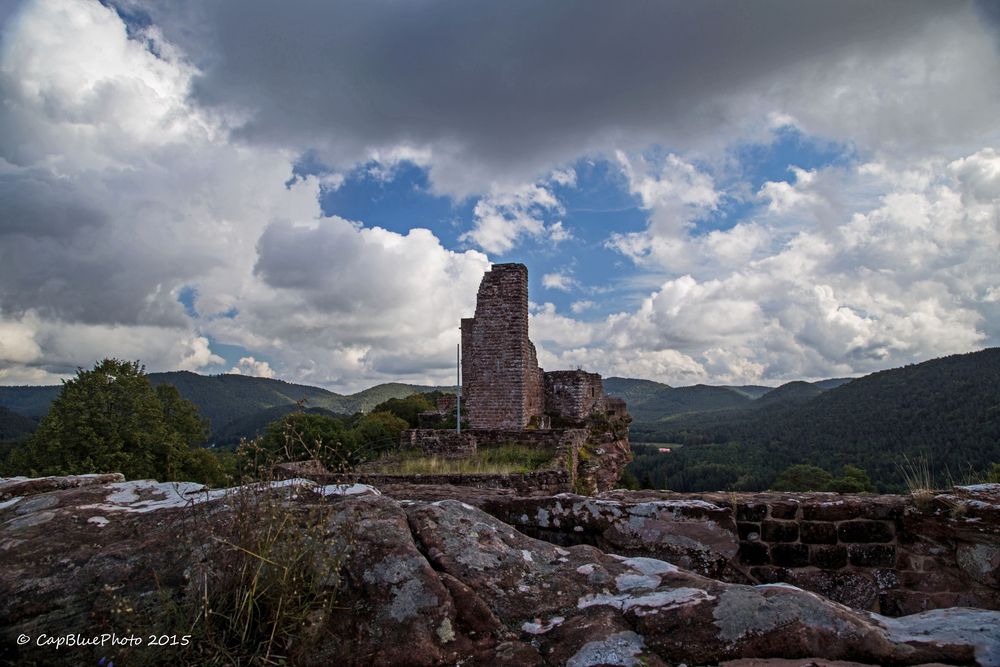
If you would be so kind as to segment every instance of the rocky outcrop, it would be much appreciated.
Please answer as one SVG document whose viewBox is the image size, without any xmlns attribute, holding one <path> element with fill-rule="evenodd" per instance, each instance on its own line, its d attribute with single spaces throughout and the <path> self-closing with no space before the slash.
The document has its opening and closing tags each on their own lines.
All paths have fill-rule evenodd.
<svg viewBox="0 0 1000 667">
<path fill-rule="evenodd" d="M 586 497 L 564 494 L 526 497 L 500 491 L 489 493 L 455 487 L 423 488 L 405 484 L 385 486 L 386 493 L 401 498 L 458 498 L 483 509 L 525 533 L 559 545 L 587 544 L 618 553 L 662 558 L 703 575 L 736 583 L 790 583 L 854 608 L 898 616 L 934 609 L 961 606 L 1000 609 L 1000 484 L 957 487 L 951 491 L 915 497 L 800 493 L 733 494 L 719 493 L 688 494 L 648 491 L 617 491 Z"/>
<path fill-rule="evenodd" d="M 394 499 L 361 485 L 323 486 L 295 479 L 249 489 L 209 491 L 197 485 L 93 480 L 80 485 L 20 486 L 22 495 L 8 496 L 0 512 L 0 659 L 21 664 L 97 664 L 102 658 L 121 664 L 143 663 L 149 657 L 174 664 L 200 647 L 164 646 L 144 655 L 143 647 L 91 644 L 73 647 L 37 643 L 40 636 L 99 637 L 102 632 L 126 632 L 129 618 L 136 630 L 139 616 L 201 598 L 219 574 L 235 515 L 247 494 L 269 494 L 297 516 L 320 524 L 310 535 L 325 550 L 335 553 L 339 568 L 309 579 L 319 586 L 339 584 L 335 605 L 309 616 L 300 633 L 282 645 L 289 664 L 399 665 L 614 665 L 715 664 L 729 660 L 785 659 L 799 665 L 811 657 L 865 664 L 1000 664 L 1000 612 L 958 608 L 932 611 L 895 619 L 853 610 L 787 584 L 741 585 L 710 579 L 661 559 L 613 554 L 588 544 L 561 546 L 529 537 L 488 513 L 458 499 Z M 645 507 L 641 501 L 628 508 L 626 523 L 643 523 L 667 536 L 682 523 L 666 505 Z M 582 499 L 565 498 L 560 522 L 592 521 L 595 530 L 612 505 L 593 513 Z M 505 489 L 483 492 L 495 501 L 511 497 Z M 704 524 L 724 519 L 704 506 Z M 990 555 L 967 556 L 980 571 Z M 734 546 L 719 542 L 719 553 Z"/>
<path fill-rule="evenodd" d="M 562 494 L 554 497 L 487 497 L 477 502 L 482 509 L 529 535 L 560 545 L 590 544 L 603 550 L 621 554 L 659 558 L 712 578 L 737 577 L 736 573 L 730 571 L 739 547 L 732 511 L 702 500 L 661 500 L 632 502 Z"/>
</svg>

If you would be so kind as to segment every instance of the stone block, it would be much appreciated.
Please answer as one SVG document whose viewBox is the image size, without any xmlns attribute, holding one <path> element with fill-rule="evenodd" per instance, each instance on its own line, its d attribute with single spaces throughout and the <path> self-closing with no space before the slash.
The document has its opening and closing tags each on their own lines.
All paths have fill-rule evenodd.
<svg viewBox="0 0 1000 667">
<path fill-rule="evenodd" d="M 877 589 L 876 583 L 871 576 L 861 572 L 851 571 L 796 570 L 789 573 L 788 582 L 806 590 L 818 593 L 834 601 L 856 609 L 868 609 L 874 606 L 876 601 Z"/>
<path fill-rule="evenodd" d="M 767 516 L 767 505 L 760 503 L 744 503 L 737 506 L 737 521 L 760 522 Z"/>
<path fill-rule="evenodd" d="M 882 592 L 899 587 L 900 583 L 900 578 L 899 574 L 896 570 L 887 568 L 883 569 L 877 569 L 872 572 L 879 592 Z"/>
<path fill-rule="evenodd" d="M 896 552 L 895 547 L 891 545 L 873 544 L 853 544 L 848 547 L 849 562 L 853 565 L 861 567 L 891 567 L 895 564 L 896 558 Z"/>
<path fill-rule="evenodd" d="M 897 548 L 897 558 L 895 568 L 900 571 L 911 570 L 915 570 L 919 569 L 917 560 L 907 552 Z"/>
<path fill-rule="evenodd" d="M 804 520 L 821 521 L 838 521 L 856 518 L 861 512 L 860 503 L 853 499 L 842 499 L 814 502 L 802 505 L 802 516 Z"/>
<path fill-rule="evenodd" d="M 796 544 L 780 543 L 771 546 L 771 553 L 772 561 L 775 565 L 792 568 L 797 567 L 803 567 L 809 565 L 809 549 L 806 545 Z"/>
<path fill-rule="evenodd" d="M 760 540 L 760 524 L 747 522 L 738 522 L 737 526 L 739 538 L 742 541 L 751 541 L 751 542 Z"/>
<path fill-rule="evenodd" d="M 813 546 L 810 550 L 810 562 L 816 566 L 825 569 L 837 569 L 845 567 L 848 561 L 847 548 L 843 546 L 833 546 L 824 545 L 820 546 Z"/>
<path fill-rule="evenodd" d="M 939 570 L 931 572 L 925 572 L 905 571 L 898 574 L 901 587 L 908 590 L 926 592 L 944 592 L 965 590 L 968 586 L 957 571 Z"/>
<path fill-rule="evenodd" d="M 761 538 L 767 542 L 794 542 L 798 540 L 799 532 L 799 528 L 797 523 L 790 521 L 778 521 L 768 520 L 761 523 Z"/>
<path fill-rule="evenodd" d="M 894 536 L 892 528 L 888 523 L 877 521 L 857 520 L 841 522 L 837 527 L 837 534 L 840 542 L 851 543 L 882 543 L 891 542 Z"/>
<path fill-rule="evenodd" d="M 822 522 L 803 521 L 799 524 L 800 530 L 800 539 L 802 543 L 819 544 L 833 544 L 837 543 L 837 529 L 834 523 Z"/>
<path fill-rule="evenodd" d="M 869 502 L 861 506 L 861 512 L 860 516 L 863 518 L 877 520 L 897 520 L 903 517 L 904 510 L 907 505 L 906 501 L 903 497 L 895 496 L 884 497 L 882 496 L 876 496 L 871 498 Z"/>
<path fill-rule="evenodd" d="M 770 563 L 770 558 L 768 546 L 760 542 L 755 542 L 741 541 L 739 546 L 738 555 L 739 562 L 746 565 L 764 565 Z"/>
<path fill-rule="evenodd" d="M 982 543 L 976 544 L 960 543 L 956 550 L 956 557 L 959 567 L 974 580 L 995 588 L 1000 586 L 1000 545 L 996 544 Z"/>
<path fill-rule="evenodd" d="M 754 579 L 761 584 L 776 583 L 787 582 L 790 574 L 788 570 L 784 568 L 770 566 L 752 567 L 750 572 Z"/>
<path fill-rule="evenodd" d="M 790 520 L 796 517 L 798 509 L 798 503 L 795 501 L 775 501 L 770 504 L 770 518 L 777 519 Z"/>
</svg>

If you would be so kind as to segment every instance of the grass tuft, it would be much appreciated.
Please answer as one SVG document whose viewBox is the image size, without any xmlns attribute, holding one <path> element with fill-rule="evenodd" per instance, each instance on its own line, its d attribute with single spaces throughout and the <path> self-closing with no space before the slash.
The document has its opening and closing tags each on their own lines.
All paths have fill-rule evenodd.
<svg viewBox="0 0 1000 667">
<path fill-rule="evenodd" d="M 480 449 L 475 455 L 463 458 L 448 458 L 436 456 L 429 456 L 420 451 L 409 451 L 388 455 L 377 461 L 365 466 L 366 471 L 375 473 L 408 475 L 427 474 L 510 474 L 531 472 L 539 469 L 550 463 L 553 457 L 552 452 L 541 448 L 509 444 L 500 446 Z"/>
<path fill-rule="evenodd" d="M 923 454 L 912 460 L 904 454 L 902 458 L 902 463 L 897 464 L 909 492 L 919 507 L 926 508 L 933 502 L 935 487 L 928 460 Z"/>
</svg>

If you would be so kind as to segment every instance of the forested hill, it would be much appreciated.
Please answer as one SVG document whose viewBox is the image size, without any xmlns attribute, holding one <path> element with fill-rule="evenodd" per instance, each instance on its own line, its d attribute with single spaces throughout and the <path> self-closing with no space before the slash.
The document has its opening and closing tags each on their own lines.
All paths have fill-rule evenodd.
<svg viewBox="0 0 1000 667">
<path fill-rule="evenodd" d="M 396 383 L 381 384 L 352 395 L 342 395 L 320 388 L 290 383 L 278 380 L 230 374 L 207 376 L 185 371 L 152 373 L 148 377 L 152 385 L 173 384 L 183 397 L 195 403 L 201 415 L 209 419 L 214 438 L 215 434 L 224 435 L 225 442 L 238 441 L 240 435 L 252 435 L 262 419 L 279 417 L 292 409 L 301 401 L 306 408 L 315 408 L 339 414 L 350 414 L 367 411 L 389 398 L 402 398 L 415 392 L 425 392 L 434 390 L 455 391 L 450 387 L 434 387 Z M 51 403 L 59 393 L 61 386 L 38 387 L 0 387 L 0 406 L 20 416 L 39 418 L 46 414 Z"/>
<path fill-rule="evenodd" d="M 733 388 L 702 385 L 675 388 L 667 385 L 651 381 L 613 377 L 605 380 L 603 384 L 605 393 L 624 399 L 634 420 L 638 422 L 652 422 L 666 419 L 679 414 L 748 406 L 753 402 L 747 395 Z"/>
<path fill-rule="evenodd" d="M 875 373 L 822 392 L 818 386 L 786 385 L 784 400 L 773 392 L 755 401 L 755 410 L 726 410 L 683 415 L 653 424 L 634 424 L 645 440 L 684 443 L 682 455 L 672 459 L 658 484 L 688 491 L 699 484 L 697 466 L 714 465 L 713 482 L 766 488 L 783 466 L 800 463 L 814 464 L 836 474 L 844 464 L 858 465 L 884 488 L 899 487 L 903 479 L 899 467 L 905 456 L 912 460 L 926 458 L 932 473 L 943 483 L 949 474 L 959 480 L 968 470 L 981 470 L 1000 460 L 1000 347 L 951 356 L 909 366 Z"/>
</svg>

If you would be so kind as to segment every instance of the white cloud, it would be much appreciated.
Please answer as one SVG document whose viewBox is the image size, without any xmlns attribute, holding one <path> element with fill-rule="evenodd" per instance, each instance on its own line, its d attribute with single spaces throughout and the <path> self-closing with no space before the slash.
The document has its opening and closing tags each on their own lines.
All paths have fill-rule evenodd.
<svg viewBox="0 0 1000 667">
<path fill-rule="evenodd" d="M 574 188 L 577 184 L 577 175 L 575 170 L 571 168 L 564 169 L 557 169 L 552 172 L 549 179 L 554 183 L 566 187 Z"/>
<path fill-rule="evenodd" d="M 797 207 L 817 203 L 821 201 L 818 195 L 810 191 L 809 187 L 815 180 L 815 171 L 807 171 L 794 166 L 789 169 L 795 174 L 795 183 L 793 184 L 783 181 L 768 181 L 762 187 L 758 196 L 768 202 L 768 212 L 782 214 L 790 212 Z"/>
<path fill-rule="evenodd" d="M 505 189 L 496 189 L 478 201 L 474 209 L 473 228 L 461 236 L 460 240 L 474 243 L 487 252 L 502 254 L 511 251 L 522 237 L 544 238 L 548 236 L 555 243 L 571 237 L 560 221 L 545 225 L 544 216 L 550 213 L 563 213 L 562 205 L 549 189 L 541 185 L 533 184 Z"/>
<path fill-rule="evenodd" d="M 373 148 L 369 150 L 368 159 L 372 163 L 367 169 L 367 173 L 378 181 L 387 182 L 394 178 L 400 165 L 407 163 L 422 167 L 430 165 L 432 161 L 433 151 L 427 147 L 415 147 L 406 143 L 386 148 Z"/>
<path fill-rule="evenodd" d="M 665 280 L 635 311 L 615 315 L 591 327 L 593 343 L 582 350 L 575 336 L 546 341 L 546 352 L 564 360 L 593 358 L 595 367 L 611 374 L 631 368 L 611 350 L 630 350 L 637 359 L 669 349 L 684 356 L 677 368 L 652 377 L 674 383 L 700 378 L 720 382 L 776 381 L 855 374 L 973 349 L 997 340 L 1000 329 L 1000 312 L 989 306 L 1000 282 L 998 201 L 1000 180 L 991 178 L 995 151 L 984 149 L 952 162 L 929 161 L 897 171 L 888 165 L 822 169 L 796 181 L 795 187 L 808 185 L 814 196 L 807 206 L 763 208 L 755 220 L 709 234 L 668 237 L 688 259 L 690 273 Z M 658 243 L 660 228 L 652 222 L 643 236 L 649 246 Z M 563 322 L 560 331 L 573 329 Z"/>
<path fill-rule="evenodd" d="M 203 369 L 224 363 L 210 348 L 209 337 L 276 361 L 287 378 L 358 389 L 387 379 L 448 380 L 459 317 L 467 313 L 488 259 L 479 252 L 448 252 L 427 229 L 403 235 L 321 216 L 318 195 L 343 184 L 339 172 L 291 179 L 296 152 L 232 140 L 232 115 L 207 113 L 191 101 L 192 86 L 200 72 L 152 26 L 131 36 L 114 10 L 86 0 L 41 0 L 29 3 L 4 25 L 0 69 L 6 103 L 0 109 L 0 187 L 5 204 L 0 223 L 0 382 L 55 381 L 108 355 L 144 361 L 150 370 Z M 422 149 L 387 149 L 366 156 L 388 171 L 404 161 L 421 163 L 430 158 Z M 525 191 L 527 209 L 557 205 L 548 190 Z M 195 318 L 187 315 L 176 297 L 183 286 L 196 287 Z M 517 206 L 518 196 L 497 202 Z"/>
<path fill-rule="evenodd" d="M 624 234 L 615 232 L 610 235 L 607 246 L 624 254 L 638 263 L 645 265 L 668 264 L 676 270 L 683 270 L 689 260 L 685 240 L 694 223 L 717 208 L 722 196 L 716 189 L 712 177 L 692 164 L 673 154 L 668 155 L 659 166 L 641 157 L 631 158 L 619 150 L 617 159 L 627 179 L 630 192 L 639 198 L 642 207 L 650 212 L 648 230 Z"/>
<path fill-rule="evenodd" d="M 0 319 L 0 363 L 26 364 L 41 358 L 42 350 L 35 338 L 33 329 L 29 322 L 7 321 Z"/>
<path fill-rule="evenodd" d="M 579 314 L 594 308 L 597 304 L 591 300 L 581 300 L 571 303 L 571 311 L 575 314 Z"/>
<path fill-rule="evenodd" d="M 267 361 L 262 360 L 258 360 L 251 356 L 240 358 L 237 366 L 230 369 L 229 373 L 233 374 L 267 378 L 275 378 L 275 373 Z"/>
<path fill-rule="evenodd" d="M 20 378 L 32 378 L 35 383 L 53 384 L 70 375 L 79 367 L 88 368 L 101 358 L 140 359 L 150 372 L 179 369 L 197 371 L 210 365 L 222 363 L 222 358 L 212 353 L 207 339 L 194 333 L 191 327 L 181 328 L 142 325 L 90 324 L 43 317 L 33 310 L 18 317 L 4 316 L 0 321 L 0 372 L 0 379 L 6 382 L 15 382 Z"/>
<path fill-rule="evenodd" d="M 515 55 L 487 40 L 455 40 L 483 18 L 477 5 L 429 5 L 417 13 L 327 4 L 291 13 L 275 4 L 126 0 L 135 15 L 150 14 L 154 24 L 129 30 L 112 8 L 88 0 L 31 0 L 5 19 L 0 43 L 0 359 L 0 382 L 55 380 L 106 355 L 141 359 L 153 370 L 212 367 L 222 362 L 208 342 L 245 346 L 248 358 L 267 357 L 287 378 L 351 390 L 385 380 L 449 381 L 458 319 L 469 314 L 488 258 L 479 251 L 455 252 L 424 228 L 398 233 L 322 214 L 317 200 L 361 166 L 375 179 L 390 180 L 404 162 L 426 167 L 434 193 L 478 197 L 464 242 L 501 255 L 530 240 L 551 248 L 574 237 L 557 192 L 579 187 L 576 160 L 613 157 L 650 221 L 642 231 L 608 232 L 609 246 L 647 272 L 631 281 L 662 275 L 635 308 L 581 324 L 546 303 L 531 315 L 545 364 L 669 380 L 775 380 L 860 372 L 1000 342 L 998 238 L 1000 78 L 996 34 L 971 5 L 867 3 L 847 13 L 836 3 L 778 3 L 740 17 L 710 2 L 682 12 L 669 3 L 623 12 L 615 4 L 581 13 L 514 3 L 495 13 L 496 34 L 536 25 Z M 721 165 L 734 145 L 767 138 L 789 123 L 811 136 L 847 144 L 863 165 L 793 170 L 793 182 L 769 181 L 756 191 L 727 181 Z M 700 233 L 696 223 L 723 213 L 731 195 L 758 207 L 731 227 Z M 294 179 L 292 166 L 308 150 L 330 170 Z M 197 288 L 194 318 L 176 300 L 184 287 Z M 594 26 L 630 39 L 593 43 Z M 694 39 L 683 14 L 711 27 Z M 596 305 L 578 300 L 568 309 L 576 316 Z M 557 53 L 550 48 L 554 34 L 567 36 Z M 548 287 L 569 286 L 556 271 Z"/>
<path fill-rule="evenodd" d="M 177 369 L 195 371 L 211 365 L 224 363 L 224 359 L 211 351 L 208 339 L 203 336 L 196 336 L 180 343 L 175 346 L 181 349 L 183 356 L 175 365 Z"/>
<path fill-rule="evenodd" d="M 566 273 L 556 272 L 542 275 L 542 283 L 545 288 L 564 291 L 571 291 L 578 286 L 578 282 L 570 275 Z"/>
<path fill-rule="evenodd" d="M 567 228 L 564 225 L 562 221 L 557 221 L 546 226 L 547 238 L 554 244 L 574 239 L 572 232 Z"/>
</svg>

